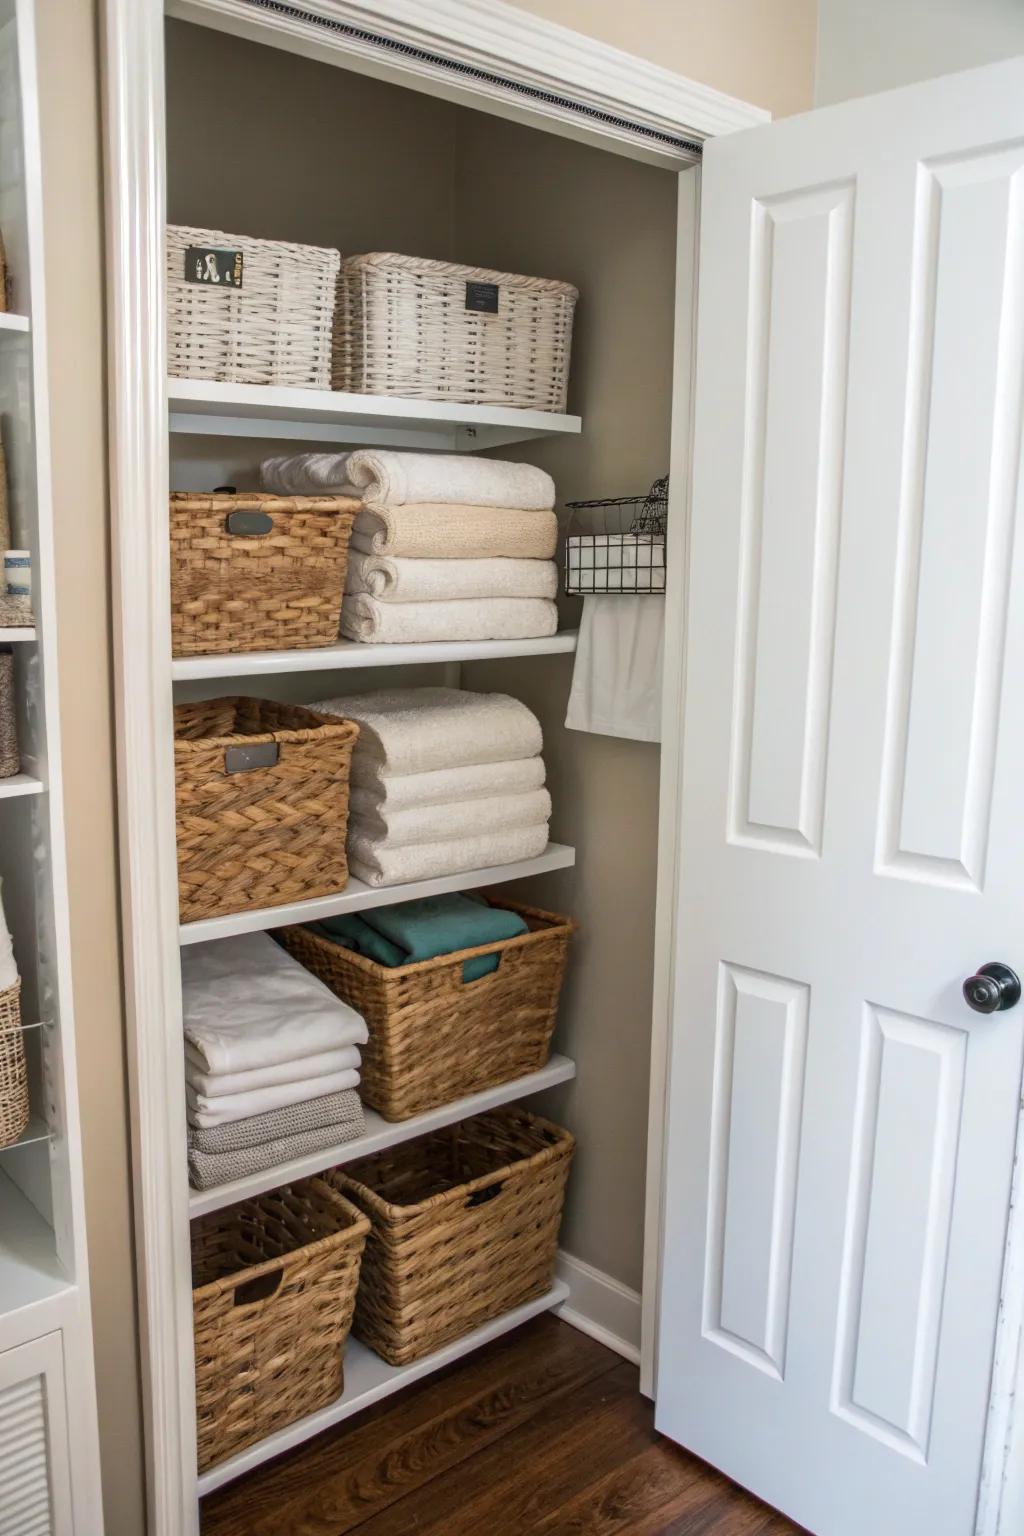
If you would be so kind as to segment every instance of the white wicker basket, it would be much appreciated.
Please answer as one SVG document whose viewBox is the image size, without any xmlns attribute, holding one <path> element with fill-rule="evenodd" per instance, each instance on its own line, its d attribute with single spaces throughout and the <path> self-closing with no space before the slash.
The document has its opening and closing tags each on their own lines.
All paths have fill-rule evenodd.
<svg viewBox="0 0 1024 1536">
<path fill-rule="evenodd" d="M 339 278 L 333 357 L 333 386 L 342 391 L 565 411 L 573 318 L 578 291 L 568 283 L 389 253 L 373 253 L 344 259 Z"/>
<path fill-rule="evenodd" d="M 332 329 L 340 254 L 336 250 L 227 234 L 223 232 L 170 225 L 167 230 L 166 249 L 169 372 L 172 377 L 329 389 Z M 186 254 L 191 247 L 236 251 L 242 253 L 241 287 L 186 281 Z"/>
</svg>

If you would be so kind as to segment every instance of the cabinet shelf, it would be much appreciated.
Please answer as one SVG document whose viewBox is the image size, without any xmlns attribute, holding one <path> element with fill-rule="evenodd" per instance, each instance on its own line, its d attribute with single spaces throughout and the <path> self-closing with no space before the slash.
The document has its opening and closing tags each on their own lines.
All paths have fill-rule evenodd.
<svg viewBox="0 0 1024 1536">
<path fill-rule="evenodd" d="M 49 1298 L 69 1289 L 70 1283 L 57 1258 L 54 1232 L 12 1179 L 0 1170 L 0 1317 Z"/>
<path fill-rule="evenodd" d="M 34 776 L 24 773 L 20 773 L 0 779 L 0 799 L 41 793 L 43 788 L 42 782 Z"/>
<path fill-rule="evenodd" d="M 374 888 L 353 877 L 339 893 L 280 906 L 186 922 L 180 925 L 179 936 L 182 945 L 209 941 L 247 932 L 261 931 L 296 923 L 312 922 L 343 913 L 390 905 L 420 897 L 478 888 L 573 866 L 575 862 L 575 848 L 550 842 L 545 851 L 536 857 L 511 864 L 464 872 L 388 887 Z"/>
<path fill-rule="evenodd" d="M 305 672 L 527 657 L 575 652 L 579 631 L 567 630 L 545 638 L 469 642 L 448 641 L 396 644 L 378 644 L 341 641 L 333 646 L 308 650 L 272 651 L 231 655 L 205 655 L 177 658 L 172 661 L 172 680 L 177 681 L 253 676 L 258 677 Z"/>
<path fill-rule="evenodd" d="M 0 644 L 8 644 L 34 642 L 37 637 L 34 626 L 0 627 Z"/>
<path fill-rule="evenodd" d="M 487 1323 L 436 1352 L 406 1366 L 392 1367 L 350 1336 L 346 1344 L 344 1358 L 344 1392 L 336 1402 L 266 1438 L 199 1476 L 198 1489 L 201 1497 L 340 1422 L 472 1352 L 544 1312 L 562 1305 L 568 1298 L 568 1285 L 557 1280 L 548 1292 Z"/>
<path fill-rule="evenodd" d="M 0 339 L 12 335 L 26 335 L 30 330 L 30 321 L 27 315 L 11 312 L 0 312 Z"/>
<path fill-rule="evenodd" d="M 245 437 L 466 452 L 473 452 L 527 440 L 580 432 L 583 425 L 579 416 L 507 407 L 336 392 L 290 387 L 171 378 L 167 381 L 170 433 Z"/>
<path fill-rule="evenodd" d="M 441 1128 L 493 1108 L 512 1102 L 570 1080 L 576 1075 L 575 1062 L 563 1056 L 555 1055 L 540 1070 L 462 1098 L 401 1122 L 389 1122 L 371 1109 L 365 1111 L 366 1133 L 356 1140 L 325 1149 L 209 1190 L 191 1190 L 189 1199 L 191 1216 L 196 1217 L 222 1208 L 300 1178 L 305 1178 Z"/>
</svg>

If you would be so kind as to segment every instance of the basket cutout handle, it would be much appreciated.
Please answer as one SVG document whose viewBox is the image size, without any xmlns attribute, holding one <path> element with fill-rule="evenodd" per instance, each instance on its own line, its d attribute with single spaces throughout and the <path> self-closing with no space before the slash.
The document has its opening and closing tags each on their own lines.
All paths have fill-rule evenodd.
<svg viewBox="0 0 1024 1536">
<path fill-rule="evenodd" d="M 276 766 L 279 759 L 279 742 L 262 742 L 247 746 L 238 746 L 227 748 L 225 752 L 225 770 L 227 774 L 246 772 Z"/>
<path fill-rule="evenodd" d="M 281 1267 L 276 1270 L 243 1282 L 234 1289 L 233 1306 L 246 1305 L 266 1300 L 273 1296 L 279 1288 L 284 1278 L 284 1269 Z"/>
<path fill-rule="evenodd" d="M 263 537 L 273 532 L 274 524 L 270 514 L 256 510 L 236 510 L 228 513 L 225 520 L 226 531 L 233 536 L 254 537 Z"/>
<path fill-rule="evenodd" d="M 477 988 L 494 981 L 500 971 L 503 958 L 503 954 L 499 952 L 494 957 L 497 962 L 494 968 L 477 977 L 467 979 L 466 970 L 472 964 L 472 960 L 467 960 L 463 962 L 459 981 L 459 985 L 464 988 Z"/>
<path fill-rule="evenodd" d="M 465 1200 L 465 1209 L 471 1209 L 485 1204 L 499 1196 L 504 1186 L 504 1180 L 471 1192 Z"/>
</svg>

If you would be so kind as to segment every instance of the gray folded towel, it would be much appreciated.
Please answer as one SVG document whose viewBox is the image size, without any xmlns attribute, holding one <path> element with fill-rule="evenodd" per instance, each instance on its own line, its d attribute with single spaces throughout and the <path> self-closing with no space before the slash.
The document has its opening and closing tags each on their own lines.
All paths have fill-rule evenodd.
<svg viewBox="0 0 1024 1536">
<path fill-rule="evenodd" d="M 190 1152 L 217 1154 L 261 1146 L 306 1132 L 330 1127 L 338 1132 L 336 1138 L 339 1142 L 350 1138 L 342 1135 L 340 1128 L 354 1123 L 358 1128 L 356 1134 L 361 1134 L 365 1124 L 362 1103 L 356 1089 L 348 1089 L 300 1102 L 275 1110 L 206 1128 L 188 1127 L 188 1144 Z"/>
<path fill-rule="evenodd" d="M 365 1128 L 361 1114 L 359 1119 L 304 1131 L 259 1145 L 229 1151 L 212 1153 L 189 1149 L 188 1156 L 190 1184 L 197 1189 L 209 1189 L 277 1166 L 303 1156 L 352 1141 L 362 1135 Z"/>
</svg>

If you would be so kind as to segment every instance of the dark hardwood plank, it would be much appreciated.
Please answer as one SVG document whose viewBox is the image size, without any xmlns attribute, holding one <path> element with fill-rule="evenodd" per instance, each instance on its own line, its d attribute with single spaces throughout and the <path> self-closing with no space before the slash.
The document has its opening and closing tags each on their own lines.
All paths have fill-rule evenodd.
<svg viewBox="0 0 1024 1536">
<path fill-rule="evenodd" d="M 530 1536 L 619 1536 L 619 1532 L 635 1536 L 662 1531 L 665 1520 L 715 1494 L 709 1487 L 707 1469 L 673 1445 L 661 1439 L 621 1467 L 608 1472 L 575 1497 L 530 1527 Z"/>
<path fill-rule="evenodd" d="M 207 1536 L 277 1536 L 284 1530 L 309 1535 L 341 1536 L 375 1513 L 473 1454 L 531 1416 L 549 1400 L 617 1368 L 620 1358 L 603 1346 L 546 1316 L 506 1337 L 476 1355 L 341 1426 L 321 1434 L 298 1451 L 267 1465 L 203 1501 L 203 1534 Z"/>
</svg>

